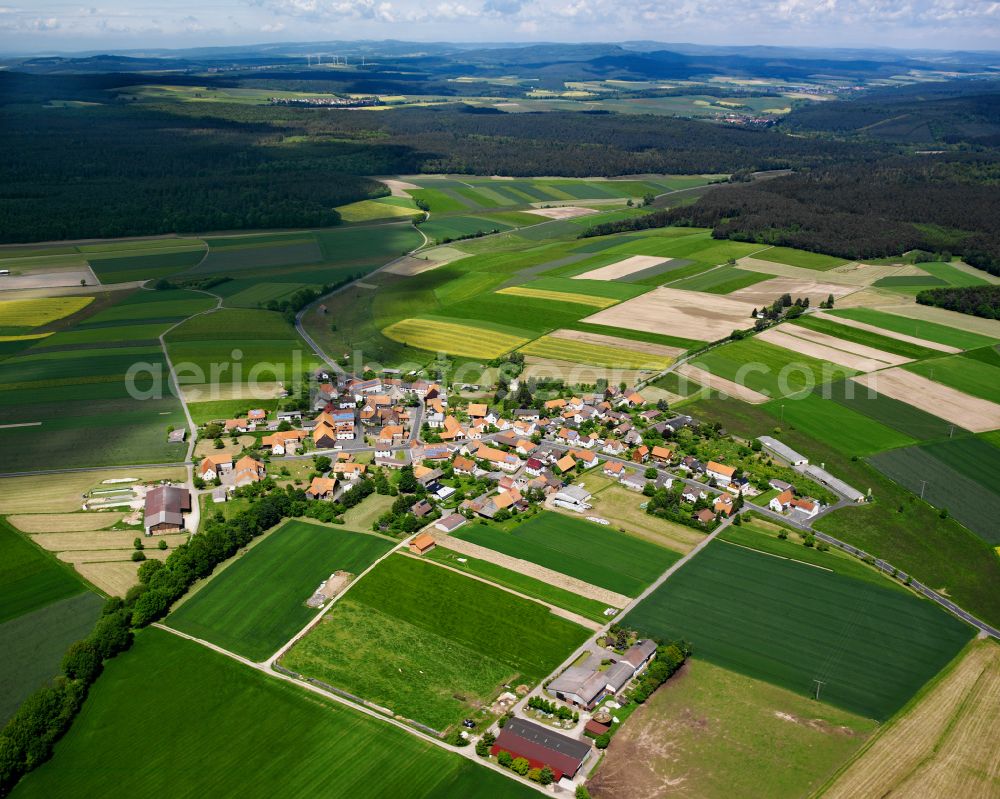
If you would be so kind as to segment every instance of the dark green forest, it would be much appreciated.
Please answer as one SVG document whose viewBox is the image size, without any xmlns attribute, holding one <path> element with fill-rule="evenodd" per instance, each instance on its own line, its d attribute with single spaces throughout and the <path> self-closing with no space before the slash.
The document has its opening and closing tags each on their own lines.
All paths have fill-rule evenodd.
<svg viewBox="0 0 1000 799">
<path fill-rule="evenodd" d="M 1000 286 L 993 286 L 953 287 L 924 290 L 918 293 L 916 299 L 918 303 L 974 315 L 990 319 L 1000 319 Z"/>
</svg>

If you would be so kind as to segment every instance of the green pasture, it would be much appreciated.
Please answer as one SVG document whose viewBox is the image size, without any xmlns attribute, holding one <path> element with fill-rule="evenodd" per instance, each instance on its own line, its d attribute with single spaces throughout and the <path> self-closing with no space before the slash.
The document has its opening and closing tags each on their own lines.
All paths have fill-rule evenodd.
<svg viewBox="0 0 1000 799">
<path fill-rule="evenodd" d="M 529 796 L 530 788 L 368 716 L 258 672 L 194 643 L 154 628 L 140 632 L 132 650 L 112 660 L 92 690 L 83 711 L 57 747 L 55 757 L 24 779 L 13 794 L 19 799 L 68 795 L 109 795 L 147 796 L 164 790 L 164 774 L 170 773 L 170 793 L 193 796 L 217 793 L 220 789 L 244 795 L 316 796 L 336 784 L 336 791 L 357 798 L 399 796 L 428 799 L 484 794 L 501 799 Z M 275 743 L 288 741 L 294 735 L 295 746 Z"/>
<path fill-rule="evenodd" d="M 426 558 L 442 563 L 450 567 L 485 579 L 492 583 L 521 593 L 545 603 L 560 607 L 591 619 L 603 622 L 608 618 L 603 613 L 606 608 L 605 604 L 576 594 L 572 592 L 490 562 L 458 553 L 438 545 L 427 554 Z"/>
<path fill-rule="evenodd" d="M 699 355 L 693 364 L 726 379 L 734 381 L 771 397 L 786 396 L 855 374 L 854 370 L 780 347 L 756 338 L 750 338 L 732 342 Z"/>
<path fill-rule="evenodd" d="M 537 683 L 586 638 L 587 630 L 552 614 L 544 606 L 432 564 L 399 554 L 385 560 L 358 582 L 313 631 L 291 649 L 282 665 L 353 693 L 408 717 L 441 730 L 464 718 L 499 691 L 503 683 Z"/>
<path fill-rule="evenodd" d="M 935 440 L 969 433 L 961 428 L 952 425 L 944 420 L 913 405 L 891 398 L 884 394 L 870 393 L 868 388 L 851 380 L 833 382 L 822 387 L 821 392 L 824 397 L 844 406 L 870 419 L 917 441 Z M 832 445 L 832 441 L 824 439 Z"/>
<path fill-rule="evenodd" d="M 772 278 L 770 275 L 741 269 L 734 267 L 723 266 L 688 278 L 684 278 L 670 283 L 670 288 L 694 291 L 700 291 L 715 294 L 728 294 L 739 289 L 747 287 Z"/>
<path fill-rule="evenodd" d="M 832 319 L 814 315 L 806 315 L 795 320 L 790 324 L 841 339 L 912 359 L 917 359 L 940 356 L 940 351 L 886 336 L 870 331 L 847 326 Z"/>
<path fill-rule="evenodd" d="M 630 613 L 629 622 L 646 635 L 669 638 L 682 637 L 706 660 L 806 695 L 815 695 L 818 680 L 823 701 L 881 721 L 892 716 L 972 638 L 972 630 L 925 599 L 843 575 L 721 542 L 713 542 Z"/>
<path fill-rule="evenodd" d="M 916 443 L 915 439 L 848 406 L 822 397 L 824 386 L 809 393 L 767 403 L 765 408 L 777 418 L 784 419 L 784 425 L 798 429 L 813 437 L 826 441 L 833 447 L 847 456 L 865 456 L 888 449 L 906 446 Z M 865 389 L 858 387 L 859 393 Z"/>
<path fill-rule="evenodd" d="M 833 256 L 785 247 L 775 246 L 756 252 L 753 257 L 762 260 L 820 271 L 826 271 L 848 263 L 847 260 Z"/>
<path fill-rule="evenodd" d="M 993 344 L 996 340 L 982 335 L 923 320 L 909 318 L 868 308 L 852 308 L 829 311 L 833 315 L 862 322 L 888 330 L 963 349 L 972 349 Z"/>
<path fill-rule="evenodd" d="M 500 526 L 472 524 L 456 530 L 455 537 L 522 559 L 601 587 L 634 597 L 680 557 L 677 553 L 607 527 L 553 512 L 542 512 L 525 521 L 515 519 Z"/>
<path fill-rule="evenodd" d="M 392 547 L 393 543 L 383 538 L 295 520 L 287 522 L 224 569 L 169 616 L 168 623 L 180 631 L 204 639 L 256 661 L 263 660 L 277 650 L 307 623 L 317 612 L 304 604 L 320 583 L 336 571 L 346 571 L 357 575 Z"/>
</svg>

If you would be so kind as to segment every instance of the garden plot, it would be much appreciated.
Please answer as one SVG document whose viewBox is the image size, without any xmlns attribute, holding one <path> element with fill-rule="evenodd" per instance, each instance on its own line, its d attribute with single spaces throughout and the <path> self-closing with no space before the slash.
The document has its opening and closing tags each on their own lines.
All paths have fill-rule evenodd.
<svg viewBox="0 0 1000 799">
<path fill-rule="evenodd" d="M 541 208 L 527 210 L 524 212 L 551 219 L 558 220 L 569 219 L 594 214 L 599 212 L 594 209 L 575 206 L 561 206 L 557 207 Z"/>
<path fill-rule="evenodd" d="M 670 262 L 673 259 L 646 255 L 636 255 L 606 266 L 601 267 L 573 276 L 574 279 L 601 280 L 617 280 Z"/>
<path fill-rule="evenodd" d="M 845 326 L 877 334 L 930 349 L 953 354 L 961 352 L 959 348 L 893 331 L 860 321 L 824 313 L 819 313 L 815 318 L 836 322 Z"/>
<path fill-rule="evenodd" d="M 753 304 L 729 297 L 665 288 L 657 289 L 586 318 L 584 322 L 681 337 L 703 341 L 715 341 L 726 337 L 735 329 L 743 329 L 750 325 L 751 312 L 756 308 Z"/>
<path fill-rule="evenodd" d="M 758 338 L 799 353 L 828 361 L 863 372 L 868 372 L 909 363 L 910 359 L 860 344 L 844 340 L 802 327 L 793 327 L 784 325 L 779 328 L 771 328 L 759 334 Z"/>
<path fill-rule="evenodd" d="M 813 276 L 801 278 L 777 277 L 737 290 L 727 295 L 732 299 L 740 300 L 760 306 L 768 306 L 787 292 L 793 298 L 808 298 L 811 306 L 817 306 L 832 294 L 836 299 L 851 293 L 854 289 L 850 286 L 832 282 L 816 280 Z"/>
<path fill-rule="evenodd" d="M 1000 405 L 975 397 L 898 367 L 852 378 L 859 384 L 895 399 L 931 411 L 934 415 L 974 432 L 984 432 L 1000 428 Z"/>
</svg>

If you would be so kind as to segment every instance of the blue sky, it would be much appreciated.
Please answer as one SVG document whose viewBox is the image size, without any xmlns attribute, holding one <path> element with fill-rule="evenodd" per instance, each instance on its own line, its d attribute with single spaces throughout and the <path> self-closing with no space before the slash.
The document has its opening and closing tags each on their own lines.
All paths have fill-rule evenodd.
<svg viewBox="0 0 1000 799">
<path fill-rule="evenodd" d="M 204 2 L 153 0 L 106 0 L 99 5 L 35 0 L 13 4 L 0 0 L 0 52 L 16 52 L 222 45 L 260 42 L 390 38 L 417 41 L 618 41 L 636 39 L 713 44 L 788 44 L 821 46 L 1000 50 L 1000 0 L 697 0 L 208 0 Z"/>
</svg>

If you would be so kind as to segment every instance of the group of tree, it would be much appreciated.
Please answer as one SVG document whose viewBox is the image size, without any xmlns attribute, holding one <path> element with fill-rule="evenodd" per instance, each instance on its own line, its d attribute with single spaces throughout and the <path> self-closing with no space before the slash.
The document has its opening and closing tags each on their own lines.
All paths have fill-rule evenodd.
<svg viewBox="0 0 1000 799">
<path fill-rule="evenodd" d="M 937 307 L 990 319 L 1000 319 L 1000 285 L 983 285 L 979 286 L 939 288 L 920 291 L 915 298 L 918 303 Z"/>
</svg>

